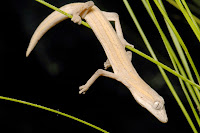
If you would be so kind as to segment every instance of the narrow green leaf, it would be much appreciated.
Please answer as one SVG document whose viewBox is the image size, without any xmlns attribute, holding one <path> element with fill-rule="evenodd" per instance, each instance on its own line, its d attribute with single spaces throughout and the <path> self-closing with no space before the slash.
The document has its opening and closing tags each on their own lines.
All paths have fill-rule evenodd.
<svg viewBox="0 0 200 133">
<path fill-rule="evenodd" d="M 163 16 L 170 26 L 176 36 L 176 37 L 178 40 L 184 51 L 186 55 L 186 57 L 187 57 L 194 72 L 198 81 L 198 83 L 200 83 L 200 79 L 199 74 L 190 55 L 188 50 L 182 39 L 174 26 L 169 18 L 165 13 L 165 12 L 162 8 L 161 6 L 160 8 L 158 1 L 156 0 L 154 0 L 154 2 L 157 6 Z"/>
<path fill-rule="evenodd" d="M 187 12 L 193 23 L 198 31 L 199 32 L 200 31 L 199 27 L 196 22 L 193 15 L 190 10 L 189 7 L 188 7 L 186 2 L 184 1 L 186 0 L 182 0 L 182 2 Z"/>
<path fill-rule="evenodd" d="M 175 0 L 180 9 L 180 10 L 183 14 L 191 28 L 195 34 L 198 40 L 200 41 L 200 31 L 198 26 L 194 20 L 192 16 L 192 14 L 187 6 L 187 5 L 188 4 L 184 3 L 184 0 L 182 0 L 182 2 L 181 1 L 179 0 Z M 185 6 L 187 9 L 187 12 L 184 7 Z M 184 5 L 183 7 L 183 5 L 182 3 L 183 1 Z"/>
<path fill-rule="evenodd" d="M 61 115 L 72 119 L 84 124 L 85 124 L 102 132 L 107 133 L 109 133 L 105 130 L 101 129 L 101 128 L 87 122 L 75 117 L 65 113 L 61 112 L 57 110 L 52 109 L 47 107 L 32 103 L 16 99 L 2 96 L 0 96 L 0 99 L 5 99 L 3 100 L 11 101 L 27 105 L 31 106 L 45 110 Z"/>
<path fill-rule="evenodd" d="M 189 123 L 191 127 L 194 132 L 198 132 L 197 131 L 190 117 L 181 101 L 174 89 L 170 81 L 165 73 L 162 68 L 159 67 L 159 69 L 161 72 L 161 73 L 163 76 L 169 88 L 176 100 L 185 116 Z M 125 4 L 127 9 L 129 12 L 129 13 L 137 27 L 139 32 L 140 33 L 152 56 L 156 61 L 157 59 L 147 39 L 145 35 L 142 30 L 142 29 L 139 24 L 131 8 L 127 0 L 123 0 L 124 4 Z M 130 48 L 128 49 L 133 49 L 131 50 L 135 52 L 137 51 L 138 54 L 143 54 L 132 48 L 131 48 L 128 46 L 126 46 Z"/>
<path fill-rule="evenodd" d="M 181 9 L 179 7 L 174 0 L 165 0 L 172 5 L 179 10 Z M 198 24 L 199 26 L 200 24 L 200 19 L 198 18 L 194 15 L 192 15 L 194 19 Z"/>
<path fill-rule="evenodd" d="M 185 75 L 185 71 L 184 71 L 182 66 L 177 58 L 175 53 L 170 45 L 170 44 L 161 28 L 159 25 L 159 24 L 152 9 L 150 4 L 149 1 L 146 1 L 146 2 L 143 0 L 142 1 L 149 14 L 156 26 L 162 38 L 169 55 L 173 65 L 177 73 L 179 73 L 179 70 L 177 69 L 180 69 L 182 75 L 186 78 L 188 77 Z M 200 120 L 198 115 L 193 105 L 189 95 L 182 80 L 179 78 L 180 83 L 184 92 L 193 112 L 198 123 L 200 126 Z M 188 87 L 193 98 L 198 108 L 199 107 L 200 109 L 200 104 L 194 92 L 192 87 L 188 84 L 187 83 L 187 87 Z M 169 31 L 172 36 L 173 41 L 177 44 L 178 43 L 177 39 L 167 22 L 168 21 L 165 21 L 169 30 Z M 160 5 L 165 11 L 164 6 L 160 0 L 159 1 Z M 187 64 L 187 68 L 189 67 Z"/>
</svg>

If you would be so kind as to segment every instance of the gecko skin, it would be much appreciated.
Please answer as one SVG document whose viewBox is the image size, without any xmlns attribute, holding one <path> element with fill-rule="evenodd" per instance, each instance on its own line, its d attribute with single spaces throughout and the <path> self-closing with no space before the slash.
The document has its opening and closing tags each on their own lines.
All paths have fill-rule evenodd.
<svg viewBox="0 0 200 133">
<path fill-rule="evenodd" d="M 68 4 L 60 8 L 62 10 L 69 14 L 73 15 L 72 21 L 76 23 L 81 24 L 81 18 L 84 18 L 89 25 L 100 42 L 108 58 L 108 59 L 104 64 L 105 69 L 111 66 L 114 72 L 109 72 L 102 69 L 98 69 L 87 82 L 86 84 L 79 87 L 80 91 L 78 92 L 81 94 L 85 94 L 85 93 L 93 83 L 99 76 L 103 76 L 111 78 L 116 80 L 124 84 L 130 91 L 135 99 L 141 106 L 145 108 L 155 116 L 159 120 L 165 124 L 168 120 L 167 115 L 165 109 L 164 103 L 164 99 L 146 83 L 143 81 L 136 71 L 131 62 L 131 58 L 132 54 L 129 50 L 128 53 L 125 49 L 125 45 L 134 46 L 127 42 L 123 37 L 123 35 L 120 24 L 118 14 L 116 13 L 111 13 L 102 11 L 97 7 L 96 7 L 92 1 L 89 1 L 85 3 L 76 3 Z M 56 11 L 55 11 L 47 17 L 38 27 L 34 33 L 32 37 L 28 48 L 26 54 L 27 57 L 35 46 L 40 38 L 52 27 L 58 23 L 68 18 L 68 17 Z M 116 32 L 113 28 L 109 21 L 115 21 L 115 26 Z"/>
</svg>

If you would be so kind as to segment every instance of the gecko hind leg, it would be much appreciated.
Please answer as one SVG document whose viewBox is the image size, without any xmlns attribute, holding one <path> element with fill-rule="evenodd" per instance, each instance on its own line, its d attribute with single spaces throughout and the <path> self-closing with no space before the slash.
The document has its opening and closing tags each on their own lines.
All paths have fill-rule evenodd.
<svg viewBox="0 0 200 133">
<path fill-rule="evenodd" d="M 106 71 L 102 69 L 98 69 L 86 83 L 86 84 L 79 87 L 79 94 L 85 94 L 86 92 L 89 88 L 96 80 L 99 76 L 103 76 L 118 80 L 119 82 L 119 76 L 111 72 Z"/>
<path fill-rule="evenodd" d="M 93 1 L 89 1 L 87 2 L 83 3 L 85 4 L 80 5 L 80 7 L 76 8 L 77 9 L 73 11 L 72 16 L 73 16 L 71 20 L 72 21 L 75 23 L 79 24 L 79 26 L 82 22 L 82 19 L 80 18 L 84 18 L 86 15 L 94 5 L 94 2 Z"/>
<path fill-rule="evenodd" d="M 102 12 L 104 15 L 108 20 L 109 21 L 114 21 L 115 23 L 115 29 L 118 36 L 124 47 L 127 45 L 132 46 L 130 47 L 134 47 L 135 46 L 129 43 L 124 39 L 122 30 L 119 18 L 119 15 L 117 13 L 113 12 L 108 12 L 102 11 Z"/>
</svg>

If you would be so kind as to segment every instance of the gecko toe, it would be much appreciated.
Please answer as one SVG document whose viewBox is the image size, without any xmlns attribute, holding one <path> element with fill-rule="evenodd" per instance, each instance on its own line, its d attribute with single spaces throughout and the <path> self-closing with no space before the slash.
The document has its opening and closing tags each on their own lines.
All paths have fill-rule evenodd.
<svg viewBox="0 0 200 133">
<path fill-rule="evenodd" d="M 80 26 L 82 19 L 81 21 L 81 17 L 77 15 L 74 15 L 71 20 L 72 21 L 75 23 L 79 24 Z"/>
<path fill-rule="evenodd" d="M 88 86 L 84 85 L 83 85 L 79 87 L 79 91 L 80 89 L 79 94 L 85 94 L 86 92 L 89 88 Z"/>
</svg>

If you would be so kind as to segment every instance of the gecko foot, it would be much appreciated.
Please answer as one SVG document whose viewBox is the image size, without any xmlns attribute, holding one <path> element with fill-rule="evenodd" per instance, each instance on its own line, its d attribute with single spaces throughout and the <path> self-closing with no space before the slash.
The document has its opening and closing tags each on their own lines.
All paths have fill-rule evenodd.
<svg viewBox="0 0 200 133">
<path fill-rule="evenodd" d="M 111 65 L 108 59 L 107 59 L 105 63 L 104 61 L 104 68 L 105 70 L 109 68 L 110 66 L 111 68 Z"/>
<path fill-rule="evenodd" d="M 70 20 L 73 21 L 75 23 L 79 24 L 80 25 L 82 20 L 80 16 L 76 15 L 73 15 L 72 19 Z"/>
<path fill-rule="evenodd" d="M 86 92 L 89 88 L 88 86 L 84 85 L 83 85 L 79 87 L 79 91 L 80 89 L 79 94 L 85 94 Z"/>
</svg>

